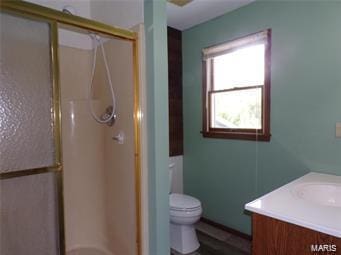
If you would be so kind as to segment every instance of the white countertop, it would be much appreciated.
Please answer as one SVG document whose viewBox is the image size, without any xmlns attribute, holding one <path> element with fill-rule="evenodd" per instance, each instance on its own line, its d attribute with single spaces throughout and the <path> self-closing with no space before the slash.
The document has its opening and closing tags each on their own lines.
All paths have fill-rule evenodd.
<svg viewBox="0 0 341 255">
<path fill-rule="evenodd" d="M 255 200 L 245 205 L 245 209 L 249 211 L 264 215 L 287 222 L 311 229 L 337 237 L 341 238 L 341 207 L 338 205 L 334 206 L 324 205 L 304 199 L 298 196 L 296 191 L 298 187 L 302 187 L 303 185 L 320 184 L 334 185 L 340 188 L 341 184 L 341 176 L 323 174 L 311 172 Z M 339 193 L 334 193 L 338 195 L 337 200 L 339 201 Z"/>
</svg>

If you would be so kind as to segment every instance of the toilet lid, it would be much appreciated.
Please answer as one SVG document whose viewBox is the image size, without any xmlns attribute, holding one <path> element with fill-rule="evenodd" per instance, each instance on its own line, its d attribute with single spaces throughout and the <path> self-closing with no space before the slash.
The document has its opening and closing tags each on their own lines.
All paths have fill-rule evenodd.
<svg viewBox="0 0 341 255">
<path fill-rule="evenodd" d="M 180 210 L 193 209 L 201 207 L 201 202 L 197 199 L 193 197 L 186 195 L 182 194 L 172 193 L 170 196 L 170 209 L 176 210 Z"/>
</svg>

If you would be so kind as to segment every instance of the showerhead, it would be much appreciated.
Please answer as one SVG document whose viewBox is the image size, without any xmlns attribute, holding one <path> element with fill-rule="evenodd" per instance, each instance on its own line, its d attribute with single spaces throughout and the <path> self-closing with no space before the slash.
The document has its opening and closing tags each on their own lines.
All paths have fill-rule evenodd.
<svg viewBox="0 0 341 255">
<path fill-rule="evenodd" d="M 76 15 L 76 10 L 73 6 L 67 5 L 63 7 L 62 12 L 72 15 Z"/>
</svg>

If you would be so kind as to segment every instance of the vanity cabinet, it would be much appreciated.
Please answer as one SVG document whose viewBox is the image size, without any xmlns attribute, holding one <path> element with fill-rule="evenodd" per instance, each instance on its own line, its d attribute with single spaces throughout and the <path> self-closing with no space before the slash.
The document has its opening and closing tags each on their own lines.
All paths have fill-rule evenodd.
<svg viewBox="0 0 341 255">
<path fill-rule="evenodd" d="M 317 255 L 319 254 L 324 255 L 341 255 L 341 238 L 339 238 L 289 223 L 259 214 L 253 212 L 252 219 L 252 232 L 253 236 L 252 245 L 252 254 L 255 255 Z"/>
</svg>

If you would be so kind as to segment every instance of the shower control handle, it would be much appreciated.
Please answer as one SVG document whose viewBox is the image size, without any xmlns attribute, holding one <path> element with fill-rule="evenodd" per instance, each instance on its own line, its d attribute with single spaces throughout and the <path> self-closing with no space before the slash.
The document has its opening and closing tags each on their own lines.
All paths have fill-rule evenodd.
<svg viewBox="0 0 341 255">
<path fill-rule="evenodd" d="M 123 144 L 125 139 L 125 135 L 123 131 L 121 131 L 116 135 L 111 138 L 119 143 L 117 144 Z"/>
</svg>

